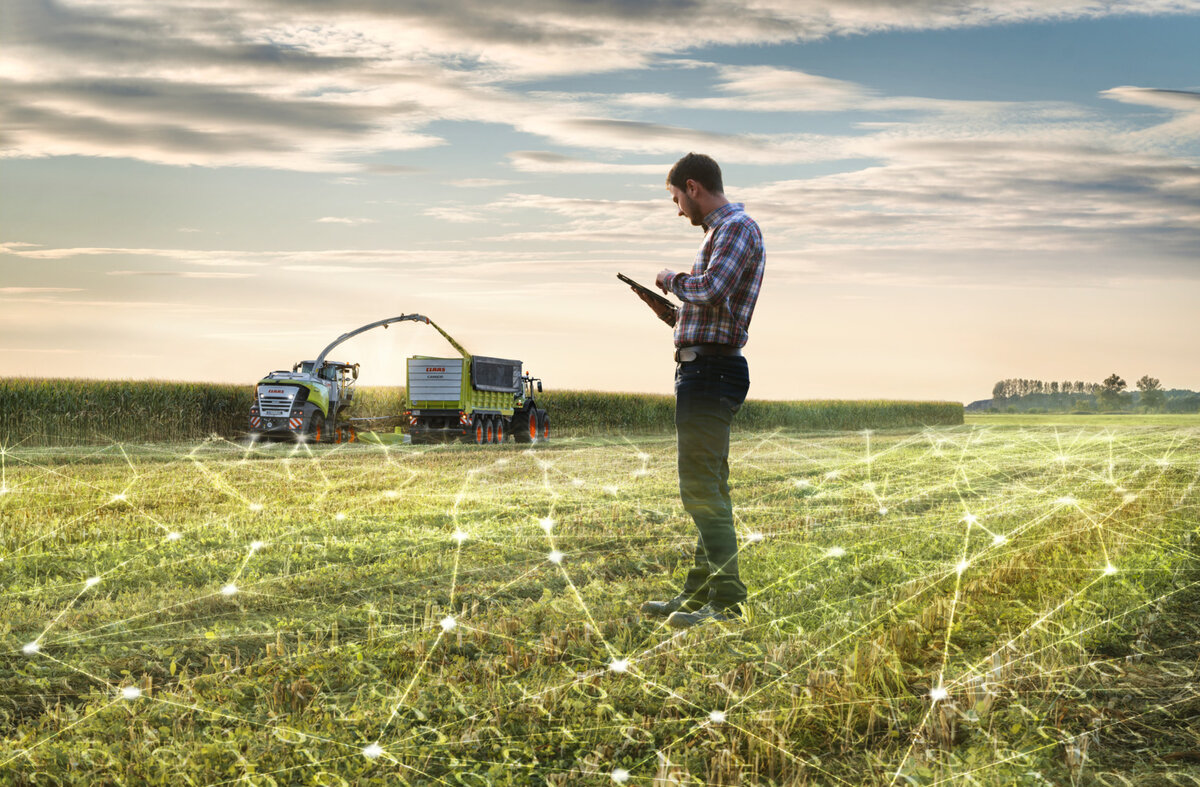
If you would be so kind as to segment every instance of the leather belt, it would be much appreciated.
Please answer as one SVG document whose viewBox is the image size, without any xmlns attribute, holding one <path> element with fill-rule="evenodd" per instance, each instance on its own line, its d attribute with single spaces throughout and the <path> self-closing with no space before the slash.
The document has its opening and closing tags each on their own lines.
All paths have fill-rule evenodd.
<svg viewBox="0 0 1200 787">
<path fill-rule="evenodd" d="M 742 349 L 728 345 L 708 343 L 687 346 L 677 348 L 674 356 L 676 362 L 690 362 L 701 356 L 742 356 Z"/>
</svg>

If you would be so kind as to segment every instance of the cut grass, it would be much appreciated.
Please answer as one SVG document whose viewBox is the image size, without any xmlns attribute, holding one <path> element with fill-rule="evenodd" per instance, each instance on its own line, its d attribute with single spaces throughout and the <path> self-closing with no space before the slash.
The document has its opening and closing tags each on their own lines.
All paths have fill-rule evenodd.
<svg viewBox="0 0 1200 787">
<path fill-rule="evenodd" d="M 179 445 L 15 449 L 3 454 L 0 626 L 0 781 L 207 783 L 606 784 L 622 768 L 634 784 L 840 784 L 1031 783 L 1033 771 L 1052 783 L 1142 781 L 1168 773 L 1200 776 L 1189 758 L 1188 720 L 1195 717 L 1195 647 L 1196 530 L 1200 520 L 1200 431 L 1184 427 L 963 427 L 807 437 L 783 430 L 734 433 L 731 461 L 743 577 L 752 591 L 747 624 L 676 633 L 635 613 L 641 600 L 672 593 L 687 569 L 694 532 L 678 505 L 673 441 L 661 434 L 618 433 L 519 447 L 240 446 L 219 440 Z"/>
</svg>

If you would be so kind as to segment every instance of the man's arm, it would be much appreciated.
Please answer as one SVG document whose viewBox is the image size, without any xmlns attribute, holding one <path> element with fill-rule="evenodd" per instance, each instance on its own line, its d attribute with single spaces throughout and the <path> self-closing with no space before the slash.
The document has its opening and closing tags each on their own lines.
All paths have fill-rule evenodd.
<svg viewBox="0 0 1200 787">
<path fill-rule="evenodd" d="M 631 287 L 631 290 L 650 307 L 661 320 L 673 328 L 676 323 L 678 312 L 678 307 L 659 301 L 635 287 Z"/>
<path fill-rule="evenodd" d="M 718 228 L 707 269 L 699 275 L 682 274 L 663 269 L 655 281 L 664 292 L 671 292 L 683 300 L 699 304 L 721 304 L 739 276 L 750 265 L 755 246 L 755 233 L 751 226 L 740 222 L 726 224 Z"/>
</svg>

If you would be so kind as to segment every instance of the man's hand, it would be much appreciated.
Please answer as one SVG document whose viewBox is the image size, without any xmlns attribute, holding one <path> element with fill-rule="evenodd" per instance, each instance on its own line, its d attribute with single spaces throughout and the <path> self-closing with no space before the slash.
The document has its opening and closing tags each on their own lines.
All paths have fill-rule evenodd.
<svg viewBox="0 0 1200 787">
<path fill-rule="evenodd" d="M 676 323 L 678 308 L 671 305 L 665 305 L 649 296 L 636 288 L 631 287 L 631 290 L 651 308 L 659 318 L 673 328 Z"/>
<path fill-rule="evenodd" d="M 670 292 L 667 286 L 667 282 L 674 276 L 676 275 L 675 272 L 668 269 L 663 269 L 656 277 L 655 284 L 666 294 Z"/>
</svg>

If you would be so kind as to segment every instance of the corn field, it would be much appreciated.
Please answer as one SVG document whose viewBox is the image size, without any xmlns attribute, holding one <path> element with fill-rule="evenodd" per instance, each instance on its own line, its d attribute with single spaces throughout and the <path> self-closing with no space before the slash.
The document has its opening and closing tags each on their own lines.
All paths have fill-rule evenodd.
<svg viewBox="0 0 1200 787">
<path fill-rule="evenodd" d="M 244 384 L 15 378 L 0 380 L 0 439 L 7 445 L 64 445 L 193 440 L 215 435 L 234 439 L 245 432 L 255 387 Z M 790 429 L 825 431 L 963 424 L 962 405 L 950 402 L 854 401 L 789 402 L 749 400 L 739 414 L 734 428 L 751 430 Z M 670 431 L 673 427 L 674 398 L 666 395 L 585 391 L 546 391 L 538 399 L 550 413 L 556 434 L 578 435 L 626 431 Z M 404 408 L 404 387 L 364 387 L 357 390 L 352 416 L 365 418 L 398 415 Z"/>
</svg>

